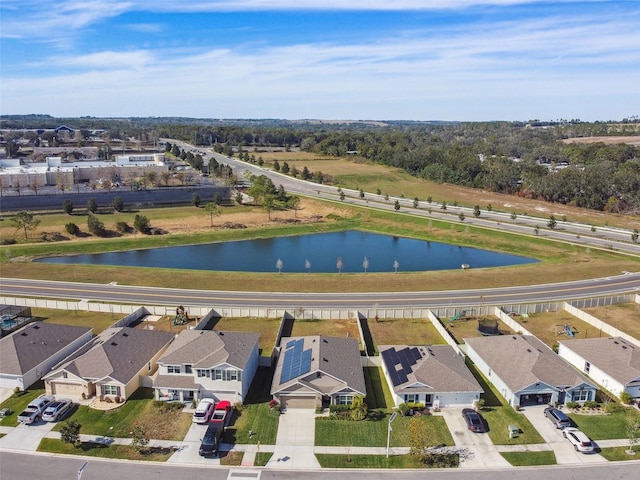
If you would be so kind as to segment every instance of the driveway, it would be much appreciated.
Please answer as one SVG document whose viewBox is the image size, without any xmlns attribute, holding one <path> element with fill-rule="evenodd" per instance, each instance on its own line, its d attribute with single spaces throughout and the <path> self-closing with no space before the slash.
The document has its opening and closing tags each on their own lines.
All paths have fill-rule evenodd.
<svg viewBox="0 0 640 480">
<path fill-rule="evenodd" d="M 20 424 L 16 427 L 11 429 L 4 437 L 0 438 L 0 448 L 30 451 L 36 451 L 41 441 L 52 429 L 57 424 L 54 422 L 46 422 L 39 420 L 38 422 L 28 425 Z"/>
<path fill-rule="evenodd" d="M 541 406 L 530 406 L 522 409 L 521 412 L 531 423 L 554 452 L 557 464 L 588 464 L 593 463 L 606 462 L 606 460 L 598 454 L 594 453 L 590 454 L 584 454 L 576 451 L 570 442 L 564 438 L 560 429 L 556 429 L 550 420 L 545 417 L 544 410 L 548 405 Z"/>
<path fill-rule="evenodd" d="M 321 468 L 314 454 L 315 430 L 315 420 L 316 414 L 314 409 L 296 408 L 289 408 L 280 416 L 276 442 L 273 455 L 268 463 L 267 467 L 282 469 L 287 468 L 303 469 L 308 468 Z"/>
<path fill-rule="evenodd" d="M 178 449 L 167 461 L 167 463 L 177 463 L 219 465 L 220 462 L 218 457 L 210 458 L 206 458 L 199 455 L 199 448 L 203 437 L 206 431 L 208 425 L 193 423 L 185 436 Z"/>
<path fill-rule="evenodd" d="M 462 408 L 450 407 L 442 408 L 442 415 L 453 437 L 456 447 L 462 448 L 468 450 L 469 454 L 463 458 L 461 456 L 460 468 L 478 468 L 511 467 L 511 465 L 504 459 L 490 439 L 487 433 L 474 433 L 469 430 L 462 415 Z"/>
</svg>

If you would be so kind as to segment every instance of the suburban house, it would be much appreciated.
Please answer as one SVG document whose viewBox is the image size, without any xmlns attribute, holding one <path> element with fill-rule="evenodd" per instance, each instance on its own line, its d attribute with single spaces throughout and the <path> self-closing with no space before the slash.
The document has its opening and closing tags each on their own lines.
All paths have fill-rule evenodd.
<svg viewBox="0 0 640 480">
<path fill-rule="evenodd" d="M 539 404 L 565 404 L 572 401 L 579 402 L 595 400 L 597 387 L 533 335 L 504 335 L 489 337 L 465 338 L 466 353 L 476 366 L 493 384 L 504 398 L 513 406 L 527 406 Z"/>
<path fill-rule="evenodd" d="M 605 389 L 618 397 L 625 391 L 633 398 L 640 398 L 640 348 L 633 344 L 619 337 L 580 339 L 559 342 L 559 349 L 558 354 L 564 359 L 578 369 L 582 371 Z"/>
<path fill-rule="evenodd" d="M 466 366 L 463 357 L 457 354 L 451 346 L 445 345 L 417 346 L 395 346 L 381 345 L 379 349 L 382 360 L 382 367 L 386 380 L 393 395 L 395 405 L 398 406 L 403 403 L 421 403 L 427 406 L 439 407 L 456 406 L 471 406 L 480 399 L 483 389 Z"/>
<path fill-rule="evenodd" d="M 282 339 L 283 343 L 276 366 L 270 394 L 280 403 L 282 409 L 293 408 L 315 408 L 332 404 L 351 405 L 355 396 L 366 396 L 366 390 L 360 355 L 358 340 L 354 338 L 338 338 L 323 336 L 307 336 L 303 337 L 286 337 Z"/>
<path fill-rule="evenodd" d="M 81 327 L 62 325 L 40 322 L 32 322 L 0 339 L 0 387 L 24 390 L 40 379 L 56 365 L 92 339 L 92 329 L 88 327 Z"/>
<path fill-rule="evenodd" d="M 213 398 L 217 401 L 226 400 L 233 403 L 244 401 L 259 364 L 258 333 L 203 330 L 184 330 L 177 337 L 158 362 L 159 368 L 158 373 L 153 383 L 156 399 L 185 402 L 205 398 Z"/>
<path fill-rule="evenodd" d="M 62 395 L 74 398 L 97 396 L 118 402 L 123 402 L 143 384 L 143 378 L 151 376 L 157 368 L 156 361 L 175 337 L 175 333 L 124 327 L 112 327 L 103 331 L 88 345 L 44 377 L 46 394 Z"/>
</svg>

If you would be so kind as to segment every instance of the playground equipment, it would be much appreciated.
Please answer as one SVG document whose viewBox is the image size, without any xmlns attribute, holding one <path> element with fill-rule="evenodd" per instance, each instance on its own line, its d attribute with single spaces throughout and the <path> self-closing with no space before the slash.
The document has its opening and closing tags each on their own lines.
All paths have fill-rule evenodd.
<svg viewBox="0 0 640 480">
<path fill-rule="evenodd" d="M 560 325 L 556 325 L 556 336 L 562 335 L 563 334 L 567 334 L 570 338 L 574 338 L 575 334 L 571 326 L 565 323 L 565 324 Z"/>
<path fill-rule="evenodd" d="M 502 335 L 502 331 L 500 333 L 498 321 L 485 318 L 481 318 L 483 319 L 478 320 L 478 326 L 477 331 L 484 336 L 493 336 Z"/>
<path fill-rule="evenodd" d="M 466 316 L 467 312 L 466 310 L 462 310 L 462 311 L 456 314 L 452 317 L 451 316 L 450 322 L 454 322 Z"/>
<path fill-rule="evenodd" d="M 186 324 L 189 320 L 188 313 L 185 308 L 181 305 L 176 309 L 176 315 L 174 319 L 173 324 L 174 326 Z"/>
</svg>

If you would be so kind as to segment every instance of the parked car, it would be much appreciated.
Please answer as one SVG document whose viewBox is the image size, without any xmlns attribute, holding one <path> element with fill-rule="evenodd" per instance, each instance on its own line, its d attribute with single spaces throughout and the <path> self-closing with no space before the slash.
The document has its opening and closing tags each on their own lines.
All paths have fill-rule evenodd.
<svg viewBox="0 0 640 480">
<path fill-rule="evenodd" d="M 53 402 L 49 403 L 42 413 L 42 420 L 49 422 L 57 421 L 64 417 L 64 415 L 73 407 L 73 402 L 69 399 L 61 399 Z"/>
<path fill-rule="evenodd" d="M 213 399 L 209 398 L 203 398 L 198 404 L 191 420 L 195 423 L 199 423 L 201 424 L 209 422 L 210 419 L 214 410 L 215 403 Z"/>
<path fill-rule="evenodd" d="M 209 423 L 206 431 L 204 436 L 201 441 L 201 444 L 199 450 L 199 455 L 205 457 L 211 457 L 215 455 L 219 448 L 221 441 L 223 432 L 223 428 L 219 424 L 215 424 Z"/>
<path fill-rule="evenodd" d="M 17 420 L 21 423 L 27 424 L 31 424 L 39 420 L 43 412 L 48 405 L 50 403 L 56 399 L 50 395 L 41 395 L 35 399 L 30 402 L 27 406 L 18 416 Z"/>
<path fill-rule="evenodd" d="M 231 405 L 229 401 L 220 401 L 215 407 L 215 409 L 211 417 L 210 423 L 221 425 L 222 431 L 226 425 L 231 409 Z"/>
<path fill-rule="evenodd" d="M 472 409 L 463 409 L 462 414 L 464 418 L 469 430 L 476 433 L 485 433 L 486 431 L 485 425 L 483 419 L 480 414 Z"/>
<path fill-rule="evenodd" d="M 585 434 L 577 428 L 573 427 L 568 427 L 563 429 L 562 433 L 564 437 L 568 439 L 573 445 L 576 451 L 584 453 L 594 452 L 594 447 L 593 443 L 586 434 Z"/>
<path fill-rule="evenodd" d="M 557 429 L 562 429 L 571 426 L 571 421 L 568 416 L 558 409 L 550 406 L 550 407 L 545 408 L 544 413 L 545 416 L 550 419 Z"/>
</svg>

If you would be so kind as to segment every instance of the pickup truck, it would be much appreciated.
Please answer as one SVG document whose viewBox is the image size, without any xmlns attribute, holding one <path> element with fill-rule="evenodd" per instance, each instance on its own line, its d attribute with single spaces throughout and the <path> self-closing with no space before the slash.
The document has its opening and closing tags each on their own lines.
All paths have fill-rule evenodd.
<svg viewBox="0 0 640 480">
<path fill-rule="evenodd" d="M 41 395 L 35 399 L 30 402 L 24 410 L 18 415 L 17 419 L 19 423 L 30 424 L 38 421 L 41 417 L 43 412 L 49 404 L 55 400 L 54 396 L 48 395 Z"/>
<path fill-rule="evenodd" d="M 217 424 L 222 432 L 225 429 L 229 419 L 231 410 L 231 405 L 229 401 L 220 401 L 215 407 L 210 419 L 210 424 Z"/>
</svg>

